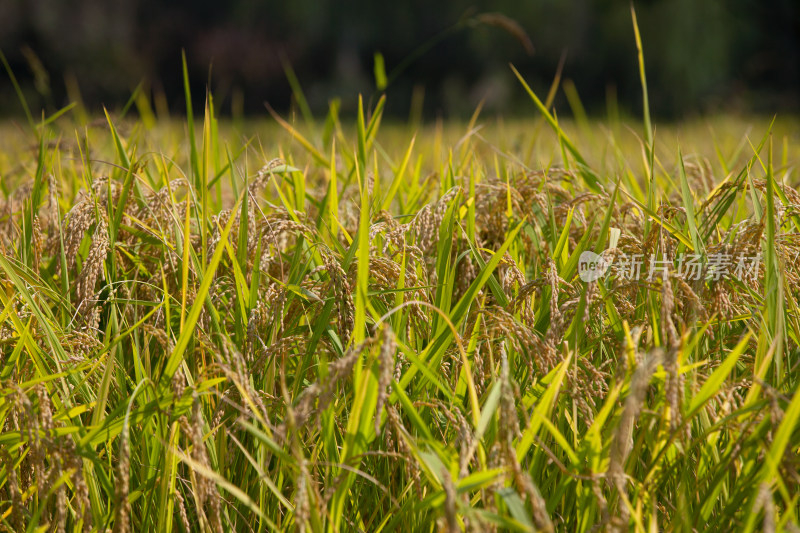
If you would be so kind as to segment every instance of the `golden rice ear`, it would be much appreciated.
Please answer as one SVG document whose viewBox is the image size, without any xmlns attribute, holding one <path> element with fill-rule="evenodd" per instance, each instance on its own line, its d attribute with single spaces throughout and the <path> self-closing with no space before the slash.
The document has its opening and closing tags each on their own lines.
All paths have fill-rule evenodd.
<svg viewBox="0 0 800 533">
<path fill-rule="evenodd" d="M 393 373 L 395 368 L 394 363 L 394 357 L 396 350 L 396 345 L 393 333 L 390 326 L 386 324 L 383 329 L 383 337 L 378 360 L 379 366 L 378 393 L 374 425 L 375 434 L 380 436 L 380 422 L 384 406 L 388 397 L 387 390 L 391 382 Z"/>
<path fill-rule="evenodd" d="M 625 401 L 622 416 L 612 442 L 609 458 L 609 464 L 606 474 L 608 483 L 615 488 L 620 495 L 628 495 L 625 471 L 625 464 L 631 451 L 633 444 L 632 436 L 635 423 L 644 405 L 645 397 L 652 375 L 663 360 L 664 353 L 662 349 L 656 348 L 649 353 L 636 369 L 631 380 L 630 391 Z M 629 516 L 628 508 L 623 504 L 619 506 L 618 511 L 622 516 L 623 523 L 627 523 Z"/>
<path fill-rule="evenodd" d="M 86 232 L 95 221 L 95 216 L 93 203 L 86 194 L 81 193 L 77 202 L 70 210 L 65 217 L 64 228 L 64 252 L 66 256 L 67 264 L 67 268 L 71 270 L 74 266 L 76 262 L 81 243 L 84 237 Z"/>
<path fill-rule="evenodd" d="M 34 255 L 33 260 L 33 268 L 34 272 L 38 272 L 40 268 L 41 258 L 44 246 L 44 241 L 39 221 L 39 217 L 38 215 L 33 218 L 32 246 Z"/>
<path fill-rule="evenodd" d="M 97 299 L 95 293 L 95 288 L 97 281 L 103 273 L 104 264 L 109 248 L 108 226 L 105 217 L 101 216 L 98 222 L 87 257 L 76 283 L 76 307 L 85 319 L 91 316 L 97 304 Z"/>
</svg>

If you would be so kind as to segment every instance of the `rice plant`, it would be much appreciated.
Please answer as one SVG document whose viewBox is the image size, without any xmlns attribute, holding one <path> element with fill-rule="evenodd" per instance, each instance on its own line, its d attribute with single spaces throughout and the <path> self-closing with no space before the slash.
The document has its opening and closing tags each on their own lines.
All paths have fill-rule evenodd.
<svg viewBox="0 0 800 533">
<path fill-rule="evenodd" d="M 469 124 L 438 124 L 411 131 L 402 124 L 382 125 L 383 97 L 367 110 L 360 99 L 355 124 L 341 123 L 334 103 L 324 122 L 298 124 L 273 112 L 276 122 L 248 124 L 244 133 L 217 119 L 211 94 L 197 124 L 189 105 L 186 122 L 150 124 L 111 114 L 86 125 L 67 113 L 2 134 L 0 232 L 0 526 L 9 531 L 391 531 L 798 530 L 799 458 L 800 223 L 795 122 L 719 120 L 654 131 L 646 108 L 644 125 L 566 122 L 514 70 L 542 118 L 509 122 L 473 117 Z"/>
</svg>

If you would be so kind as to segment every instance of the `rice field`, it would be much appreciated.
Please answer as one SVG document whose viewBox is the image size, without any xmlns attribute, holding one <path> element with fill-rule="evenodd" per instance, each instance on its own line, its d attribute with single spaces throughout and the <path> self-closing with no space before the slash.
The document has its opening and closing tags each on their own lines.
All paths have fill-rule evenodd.
<svg viewBox="0 0 800 533">
<path fill-rule="evenodd" d="M 144 95 L 137 98 L 138 119 L 118 112 L 88 122 L 78 111 L 0 127 L 0 466 L 0 526 L 8 531 L 659 531 L 732 530 L 797 531 L 800 488 L 800 313 L 800 216 L 798 123 L 794 118 L 721 117 L 653 127 L 646 108 L 644 123 L 617 118 L 560 120 L 552 111 L 552 97 L 540 99 L 519 76 L 537 117 L 508 121 L 475 113 L 470 123 L 440 122 L 416 128 L 381 121 L 384 99 L 360 104 L 353 124 L 340 121 L 336 102 L 317 122 L 286 116 L 237 124 L 218 119 L 211 96 L 197 119 L 189 106 L 186 120 L 155 118 Z"/>
</svg>

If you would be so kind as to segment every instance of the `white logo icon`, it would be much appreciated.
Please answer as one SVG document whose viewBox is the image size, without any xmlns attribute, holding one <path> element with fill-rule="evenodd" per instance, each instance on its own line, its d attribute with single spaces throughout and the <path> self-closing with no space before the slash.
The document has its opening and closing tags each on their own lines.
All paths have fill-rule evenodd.
<svg viewBox="0 0 800 533">
<path fill-rule="evenodd" d="M 588 283 L 593 282 L 603 277 L 610 266 L 610 262 L 601 255 L 590 251 L 585 251 L 580 255 L 578 268 L 579 272 L 579 276 L 581 280 Z"/>
</svg>

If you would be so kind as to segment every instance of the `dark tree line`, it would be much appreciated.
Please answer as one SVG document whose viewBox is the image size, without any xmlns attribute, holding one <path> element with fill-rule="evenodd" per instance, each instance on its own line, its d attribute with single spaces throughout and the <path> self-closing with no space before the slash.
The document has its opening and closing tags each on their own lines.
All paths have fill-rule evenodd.
<svg viewBox="0 0 800 533">
<path fill-rule="evenodd" d="M 523 97 L 507 65 L 514 62 L 538 91 L 545 91 L 564 56 L 564 77 L 572 79 L 588 111 L 602 114 L 609 94 L 616 95 L 624 111 L 639 108 L 640 91 L 629 2 L 612 0 L 585 0 L 520 2 L 511 0 L 373 2 L 368 0 L 217 1 L 201 0 L 3 0 L 0 4 L 0 46 L 32 102 L 52 109 L 64 104 L 78 89 L 87 106 L 121 106 L 139 82 L 165 95 L 172 110 L 182 108 L 181 50 L 186 50 L 195 96 L 200 104 L 208 80 L 224 112 L 241 103 L 242 110 L 262 113 L 265 99 L 278 109 L 286 109 L 292 100 L 283 65 L 291 64 L 315 113 L 324 110 L 332 97 L 340 96 L 347 107 L 358 92 L 370 95 L 374 90 L 373 53 L 384 55 L 387 73 L 427 46 L 388 87 L 390 111 L 400 116 L 408 113 L 412 94 L 423 95 L 425 115 L 464 116 L 484 97 L 488 109 L 507 112 L 522 108 Z M 661 116 L 729 109 L 763 112 L 798 110 L 800 88 L 800 4 L 795 0 L 650 0 L 635 2 L 644 42 L 653 112 Z M 0 114 L 18 112 L 11 85 L 4 73 L 0 82 Z M 519 31 L 526 33 L 535 50 L 532 55 Z M 483 13 L 502 13 L 505 18 L 479 17 Z"/>
</svg>

